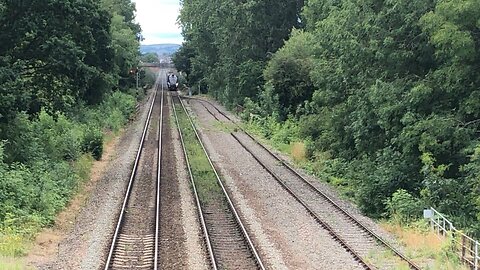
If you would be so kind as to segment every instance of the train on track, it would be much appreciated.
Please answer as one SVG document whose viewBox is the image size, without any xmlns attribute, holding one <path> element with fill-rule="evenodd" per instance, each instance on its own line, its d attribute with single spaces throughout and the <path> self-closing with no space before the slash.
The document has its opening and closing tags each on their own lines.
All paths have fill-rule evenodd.
<svg viewBox="0 0 480 270">
<path fill-rule="evenodd" d="M 167 86 L 170 91 L 177 91 L 179 83 L 179 81 L 177 75 L 173 74 L 168 74 L 167 77 Z"/>
</svg>

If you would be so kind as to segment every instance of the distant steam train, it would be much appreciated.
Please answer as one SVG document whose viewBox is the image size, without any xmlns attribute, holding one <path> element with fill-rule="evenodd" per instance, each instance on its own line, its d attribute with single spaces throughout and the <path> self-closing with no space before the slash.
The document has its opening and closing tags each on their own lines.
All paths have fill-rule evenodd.
<svg viewBox="0 0 480 270">
<path fill-rule="evenodd" d="M 178 88 L 179 83 L 178 82 L 178 77 L 174 74 L 169 74 L 167 77 L 167 85 L 168 89 L 172 91 L 176 91 Z"/>
</svg>

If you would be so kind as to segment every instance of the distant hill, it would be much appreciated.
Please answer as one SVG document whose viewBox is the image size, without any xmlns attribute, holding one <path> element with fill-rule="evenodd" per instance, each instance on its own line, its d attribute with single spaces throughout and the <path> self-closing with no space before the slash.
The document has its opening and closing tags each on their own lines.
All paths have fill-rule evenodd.
<svg viewBox="0 0 480 270">
<path fill-rule="evenodd" d="M 181 46 L 177 44 L 153 44 L 151 45 L 142 45 L 140 46 L 140 50 L 142 54 L 151 52 L 156 53 L 160 56 L 163 55 L 171 55 L 175 53 Z"/>
</svg>

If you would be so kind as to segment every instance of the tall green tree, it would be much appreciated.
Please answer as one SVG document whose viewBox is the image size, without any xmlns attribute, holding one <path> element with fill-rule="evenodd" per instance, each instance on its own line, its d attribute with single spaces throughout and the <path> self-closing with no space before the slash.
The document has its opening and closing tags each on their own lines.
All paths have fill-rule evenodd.
<svg viewBox="0 0 480 270">
<path fill-rule="evenodd" d="M 66 110 L 81 99 L 91 103 L 98 102 L 103 93 L 110 88 L 108 77 L 112 69 L 113 52 L 110 48 L 111 39 L 109 34 L 110 22 L 110 16 L 106 11 L 101 9 L 97 2 L 89 0 L 79 0 L 61 1 L 51 0 L 46 2 L 30 1 L 10 1 L 4 0 L 5 9 L 0 20 L 0 57 L 7 67 L 15 67 L 14 76 L 10 76 L 4 87 L 23 87 L 28 85 L 30 102 L 27 110 L 35 114 L 42 107 L 50 111 Z"/>
<path fill-rule="evenodd" d="M 292 28 L 299 25 L 299 14 L 301 7 L 299 2 L 295 0 L 283 1 L 262 1 L 252 0 L 240 2 L 231 0 L 217 1 L 195 0 L 184 0 L 182 4 L 180 19 L 187 46 L 194 49 L 191 59 L 191 65 L 190 78 L 192 83 L 204 85 L 208 88 L 211 94 L 230 105 L 242 103 L 245 97 L 255 98 L 263 84 L 263 71 L 267 58 L 283 45 L 283 40 L 287 39 Z"/>
<path fill-rule="evenodd" d="M 133 86 L 135 81 L 129 72 L 131 69 L 137 66 L 139 59 L 139 42 L 141 38 L 141 28 L 139 24 L 135 22 L 135 4 L 128 0 L 103 0 L 102 5 L 112 15 L 110 30 L 112 41 L 112 47 L 114 51 L 114 55 L 113 62 L 114 66 L 113 77 L 115 81 L 115 85 L 119 85 L 120 89 L 125 90 Z"/>
</svg>

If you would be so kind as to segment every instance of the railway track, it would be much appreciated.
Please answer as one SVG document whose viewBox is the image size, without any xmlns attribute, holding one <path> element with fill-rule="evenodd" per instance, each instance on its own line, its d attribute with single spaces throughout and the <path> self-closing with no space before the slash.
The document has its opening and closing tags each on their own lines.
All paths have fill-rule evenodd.
<svg viewBox="0 0 480 270">
<path fill-rule="evenodd" d="M 209 156 L 183 103 L 178 95 L 172 94 L 171 96 L 173 100 L 172 105 L 182 145 L 187 168 L 189 173 L 192 187 L 203 232 L 209 259 L 213 269 L 265 269 L 260 257 L 254 246 L 252 241 L 237 212 Z M 205 179 L 217 187 L 216 188 L 208 187 L 199 175 L 197 170 L 194 164 L 190 164 L 190 158 L 196 158 L 190 156 L 188 148 L 184 139 L 188 134 L 185 133 L 185 129 L 181 125 L 176 107 L 180 107 L 189 122 L 184 124 L 189 125 L 190 132 L 193 132 L 196 139 L 209 163 L 210 167 L 214 174 L 211 179 Z M 199 172 L 206 176 L 206 170 Z"/>
<path fill-rule="evenodd" d="M 161 168 L 160 164 L 162 149 L 162 137 L 164 94 L 162 81 L 163 75 L 159 74 L 145 124 L 137 153 L 130 176 L 115 230 L 113 235 L 108 255 L 103 269 L 158 269 L 159 249 L 159 217 L 160 211 L 159 204 L 160 198 L 159 193 Z M 158 122 L 153 121 L 158 118 Z"/>
<path fill-rule="evenodd" d="M 331 234 L 333 238 L 337 241 L 366 269 L 396 269 L 400 263 L 407 264 L 410 269 L 420 269 L 420 267 L 410 260 L 394 247 L 388 243 L 351 214 L 336 203 L 326 194 L 317 188 L 285 161 L 269 150 L 248 133 L 240 128 L 237 123 L 230 118 L 213 104 L 207 101 L 199 99 L 194 99 L 199 101 L 208 112 L 218 121 L 227 121 L 236 125 L 238 131 L 229 133 L 268 173 L 290 194 L 300 203 L 319 224 Z M 385 260 L 381 265 L 373 266 L 366 259 L 373 253 L 380 253 L 383 252 L 391 252 L 396 255 L 393 259 Z M 221 117 L 226 120 L 220 120 Z"/>
</svg>

